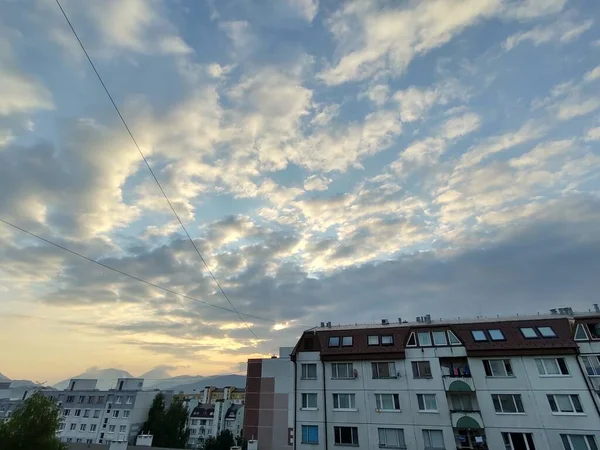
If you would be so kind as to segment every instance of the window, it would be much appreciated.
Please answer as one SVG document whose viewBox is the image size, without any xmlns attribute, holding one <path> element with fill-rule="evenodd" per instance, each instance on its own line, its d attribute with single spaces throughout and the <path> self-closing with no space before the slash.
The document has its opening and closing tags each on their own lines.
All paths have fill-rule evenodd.
<svg viewBox="0 0 600 450">
<path fill-rule="evenodd" d="M 358 427 L 342 427 L 334 426 L 334 441 L 336 445 L 346 445 L 357 446 L 359 445 L 358 436 Z"/>
<path fill-rule="evenodd" d="M 75 431 L 76 429 L 77 424 L 73 423 L 71 424 L 70 425 L 70 431 Z"/>
<path fill-rule="evenodd" d="M 520 330 L 523 336 L 527 339 L 533 339 L 538 338 L 538 334 L 536 332 L 534 328 L 528 327 L 522 327 L 524 328 L 520 328 Z"/>
<path fill-rule="evenodd" d="M 378 410 L 391 411 L 400 411 L 399 394 L 375 394 L 376 403 L 376 407 Z"/>
<path fill-rule="evenodd" d="M 496 413 L 524 413 L 524 409 L 521 398 L 521 394 L 492 394 L 492 398 L 494 406 Z"/>
<path fill-rule="evenodd" d="M 547 396 L 550 407 L 553 413 L 583 413 L 583 409 L 578 395 L 558 395 L 548 394 Z"/>
<path fill-rule="evenodd" d="M 89 396 L 88 400 L 88 404 L 93 404 L 95 401 L 95 396 Z"/>
<path fill-rule="evenodd" d="M 560 434 L 562 441 L 565 450 L 598 450 L 598 446 L 593 435 Z"/>
<path fill-rule="evenodd" d="M 503 333 L 500 329 L 489 329 L 488 332 L 492 341 L 501 341 L 505 340 L 505 337 Z"/>
<path fill-rule="evenodd" d="M 86 424 L 81 424 L 80 427 L 80 431 L 85 431 L 87 426 Z"/>
<path fill-rule="evenodd" d="M 126 431 L 126 427 L 127 429 L 126 425 L 120 425 L 119 432 L 121 433 L 125 433 Z"/>
<path fill-rule="evenodd" d="M 355 394 L 333 394 L 333 409 L 338 410 L 355 410 Z"/>
<path fill-rule="evenodd" d="M 79 396 L 79 403 L 84 403 L 85 401 L 85 396 Z"/>
<path fill-rule="evenodd" d="M 64 430 L 65 426 L 65 424 L 64 423 L 60 423 L 59 426 L 59 431 L 60 431 Z"/>
<path fill-rule="evenodd" d="M 432 378 L 432 375 L 429 361 L 413 361 L 412 364 L 413 378 Z"/>
<path fill-rule="evenodd" d="M 474 341 L 479 342 L 487 341 L 488 340 L 486 335 L 484 331 L 482 330 L 473 330 L 471 331 Z"/>
<path fill-rule="evenodd" d="M 190 430 L 190 435 L 194 435 L 198 432 L 197 431 L 196 429 L 190 429 L 189 432 Z"/>
<path fill-rule="evenodd" d="M 329 337 L 329 344 L 328 342 L 329 347 L 338 347 L 340 344 L 340 339 L 339 337 L 335 337 L 331 336 L 333 337 Z"/>
<path fill-rule="evenodd" d="M 422 346 L 430 346 L 432 345 L 431 336 L 429 332 L 418 332 L 418 337 L 419 345 Z"/>
<path fill-rule="evenodd" d="M 342 337 L 342 346 L 353 346 L 353 337 L 351 336 L 346 336 Z"/>
<path fill-rule="evenodd" d="M 440 450 L 445 449 L 443 434 L 442 430 L 423 430 L 423 437 L 425 445 L 425 450 Z"/>
<path fill-rule="evenodd" d="M 115 431 L 116 426 L 114 425 L 110 425 L 108 431 L 110 433 L 114 433 Z"/>
<path fill-rule="evenodd" d="M 570 375 L 564 358 L 541 358 L 535 360 L 539 374 L 543 376 L 559 376 Z"/>
<path fill-rule="evenodd" d="M 90 416 L 90 411 L 91 410 L 87 409 L 83 411 L 85 412 L 84 413 L 83 417 L 85 418 L 89 418 Z"/>
<path fill-rule="evenodd" d="M 393 336 L 391 335 L 385 335 L 381 336 L 381 345 L 393 345 Z"/>
<path fill-rule="evenodd" d="M 63 414 L 65 416 L 69 416 L 71 411 L 70 409 L 64 409 Z"/>
<path fill-rule="evenodd" d="M 116 402 L 114 403 L 118 404 L 121 404 L 122 402 L 122 398 L 121 396 L 117 396 L 116 398 Z"/>
<path fill-rule="evenodd" d="M 436 412 L 438 411 L 437 407 L 436 394 L 417 394 L 418 404 L 420 412 Z"/>
<path fill-rule="evenodd" d="M 417 346 L 416 342 L 416 338 L 414 333 L 411 333 L 407 342 L 406 346 L 409 347 L 415 347 Z"/>
<path fill-rule="evenodd" d="M 461 342 L 451 330 L 449 330 L 447 331 L 449 343 L 452 345 L 461 345 Z"/>
<path fill-rule="evenodd" d="M 578 324 L 576 328 L 575 337 L 573 338 L 577 341 L 585 341 L 589 339 L 587 333 L 583 324 Z"/>
<path fill-rule="evenodd" d="M 434 345 L 439 346 L 443 346 L 447 345 L 446 334 L 444 331 L 433 331 L 432 333 L 433 337 L 433 341 Z"/>
<path fill-rule="evenodd" d="M 379 442 L 379 447 L 390 448 L 406 449 L 406 446 L 403 429 L 387 428 L 378 428 Z"/>
<path fill-rule="evenodd" d="M 120 411 L 118 410 L 114 410 L 113 413 L 113 418 L 118 418 L 119 416 Z"/>
<path fill-rule="evenodd" d="M 543 327 L 538 327 L 537 330 L 540 335 L 544 338 L 549 338 L 558 337 L 552 328 L 553 327 L 545 326 Z"/>
<path fill-rule="evenodd" d="M 132 404 L 133 402 L 133 396 L 127 396 L 126 403 L 128 404 Z"/>
<path fill-rule="evenodd" d="M 314 425 L 302 425 L 301 429 L 302 431 L 302 443 L 307 444 L 318 444 L 318 426 Z"/>
<path fill-rule="evenodd" d="M 506 450 L 535 450 L 535 447 L 532 433 L 513 433 L 503 432 L 502 435 L 504 442 Z"/>
<path fill-rule="evenodd" d="M 94 410 L 94 411 L 93 417 L 95 418 L 99 418 L 100 416 L 100 412 L 102 411 L 98 410 Z"/>
<path fill-rule="evenodd" d="M 130 414 L 130 411 L 128 410 L 124 410 L 123 413 L 123 418 L 128 418 Z"/>
<path fill-rule="evenodd" d="M 316 379 L 317 377 L 317 365 L 313 363 L 314 364 L 302 364 L 301 367 L 301 372 L 302 370 L 301 377 L 303 379 Z"/>
<path fill-rule="evenodd" d="M 396 378 L 397 374 L 395 368 L 395 362 L 372 362 L 372 376 L 374 379 L 389 378 Z"/>
<path fill-rule="evenodd" d="M 581 358 L 584 364 L 586 371 L 589 376 L 600 376 L 600 356 L 597 355 L 593 356 L 582 356 Z"/>
<path fill-rule="evenodd" d="M 90 424 L 90 430 L 88 431 L 93 432 L 95 432 L 97 428 L 97 425 L 95 424 Z"/>
<path fill-rule="evenodd" d="M 350 379 L 354 378 L 354 372 L 352 363 L 332 363 L 332 379 Z"/>
<path fill-rule="evenodd" d="M 302 409 L 316 409 L 317 407 L 317 394 L 315 393 L 302 393 L 301 396 L 302 405 Z"/>
<path fill-rule="evenodd" d="M 74 415 L 75 417 L 79 417 L 81 414 L 81 409 L 75 409 Z"/>
<path fill-rule="evenodd" d="M 75 396 L 67 396 L 66 402 L 69 403 L 73 403 L 75 400 Z"/>
<path fill-rule="evenodd" d="M 97 404 L 103 404 L 104 402 L 104 396 L 99 396 L 98 399 Z"/>
<path fill-rule="evenodd" d="M 451 411 L 474 411 L 471 398 L 471 394 L 451 394 L 450 397 Z"/>
<path fill-rule="evenodd" d="M 484 369 L 487 377 L 510 377 L 514 376 L 510 360 L 483 360 Z"/>
<path fill-rule="evenodd" d="M 368 337 L 368 345 L 371 346 L 379 345 L 379 336 L 377 335 L 371 335 L 369 336 Z"/>
</svg>

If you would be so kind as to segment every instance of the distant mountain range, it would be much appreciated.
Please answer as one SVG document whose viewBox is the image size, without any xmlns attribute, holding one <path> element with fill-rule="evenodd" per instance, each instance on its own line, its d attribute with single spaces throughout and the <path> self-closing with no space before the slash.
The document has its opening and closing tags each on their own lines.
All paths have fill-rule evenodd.
<svg viewBox="0 0 600 450">
<path fill-rule="evenodd" d="M 145 379 L 144 389 L 172 390 L 177 393 L 182 392 L 188 394 L 201 391 L 205 386 L 212 386 L 220 388 L 227 386 L 234 386 L 238 388 L 245 388 L 246 380 L 245 376 L 231 374 L 213 376 L 185 375 L 169 377 L 165 370 L 157 368 L 145 373 L 139 377 Z M 111 368 L 107 369 L 93 368 L 55 384 L 52 388 L 60 390 L 67 389 L 70 378 L 89 378 L 98 380 L 97 389 L 107 390 L 115 387 L 118 378 L 134 378 L 131 374 L 124 370 Z M 18 398 L 22 396 L 25 390 L 38 384 L 29 380 L 11 380 L 11 398 Z M 0 381 L 10 381 L 8 377 L 0 373 Z"/>
</svg>

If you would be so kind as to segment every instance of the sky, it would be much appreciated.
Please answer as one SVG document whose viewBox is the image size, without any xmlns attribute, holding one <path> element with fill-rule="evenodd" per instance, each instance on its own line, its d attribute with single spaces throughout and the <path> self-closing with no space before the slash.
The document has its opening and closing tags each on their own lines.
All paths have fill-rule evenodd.
<svg viewBox="0 0 600 450">
<path fill-rule="evenodd" d="M 563 306 L 586 311 L 600 299 L 600 3 L 594 0 L 436 0 L 424 1 L 348 0 L 142 0 L 60 0 L 136 140 L 191 237 L 243 321 L 224 298 L 177 221 L 102 88 L 54 0 L 2 0 L 0 12 L 0 218 L 118 270 L 187 296 L 171 294 L 77 257 L 0 222 L 0 372 L 11 378 L 58 381 L 93 367 L 125 369 L 135 375 L 154 369 L 153 373 L 210 375 L 243 371 L 245 360 L 277 353 L 278 346 L 293 346 L 302 330 L 326 321 L 342 324 L 416 318 L 420 315 L 447 318 L 536 313 Z"/>
</svg>

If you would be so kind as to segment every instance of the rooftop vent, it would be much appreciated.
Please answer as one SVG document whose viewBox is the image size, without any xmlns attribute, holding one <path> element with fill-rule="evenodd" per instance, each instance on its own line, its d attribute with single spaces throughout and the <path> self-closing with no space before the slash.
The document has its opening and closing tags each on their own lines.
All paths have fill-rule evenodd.
<svg viewBox="0 0 600 450">
<path fill-rule="evenodd" d="M 331 328 L 331 322 L 327 322 L 326 326 L 328 327 L 326 328 Z"/>
<path fill-rule="evenodd" d="M 557 309 L 553 308 L 555 309 L 550 309 L 550 313 L 553 315 L 559 314 L 558 313 Z"/>
<path fill-rule="evenodd" d="M 600 312 L 600 308 L 598 304 L 596 302 L 594 305 L 593 303 L 594 311 L 596 312 Z"/>
<path fill-rule="evenodd" d="M 422 322 L 422 318 L 419 316 L 417 317 L 416 318 L 416 322 L 420 323 Z"/>
<path fill-rule="evenodd" d="M 400 316 L 398 319 L 398 323 L 402 323 L 402 319 Z"/>
<path fill-rule="evenodd" d="M 381 322 L 382 325 L 389 325 L 389 323 L 388 319 L 382 319 Z"/>
<path fill-rule="evenodd" d="M 321 329 L 322 328 L 326 327 L 325 326 L 325 322 L 321 321 L 323 322 L 320 322 Z"/>
<path fill-rule="evenodd" d="M 432 315 L 428 314 L 426 315 L 425 316 L 425 322 L 430 323 L 431 323 L 431 316 Z"/>
</svg>

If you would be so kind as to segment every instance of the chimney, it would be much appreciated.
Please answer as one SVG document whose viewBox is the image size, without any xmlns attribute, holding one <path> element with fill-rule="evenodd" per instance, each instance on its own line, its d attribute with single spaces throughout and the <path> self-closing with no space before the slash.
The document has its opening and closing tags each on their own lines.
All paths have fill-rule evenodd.
<svg viewBox="0 0 600 450">
<path fill-rule="evenodd" d="M 420 316 L 418 316 L 417 318 L 416 316 L 416 321 L 417 323 L 421 323 L 421 321 L 422 321 Z"/>
<path fill-rule="evenodd" d="M 331 322 L 327 322 L 326 326 L 328 327 L 326 328 L 331 328 Z"/>
<path fill-rule="evenodd" d="M 594 311 L 596 312 L 600 312 L 600 308 L 598 304 L 596 303 L 592 305 L 594 306 Z"/>
<path fill-rule="evenodd" d="M 325 322 L 321 321 L 323 322 L 320 322 L 320 327 L 323 328 L 325 327 Z"/>
<path fill-rule="evenodd" d="M 431 323 L 431 315 L 429 314 L 428 313 L 425 317 L 425 322 L 430 323 Z"/>
<path fill-rule="evenodd" d="M 402 324 L 400 323 L 402 323 L 402 319 L 400 316 L 398 319 L 398 323 Z"/>
</svg>

